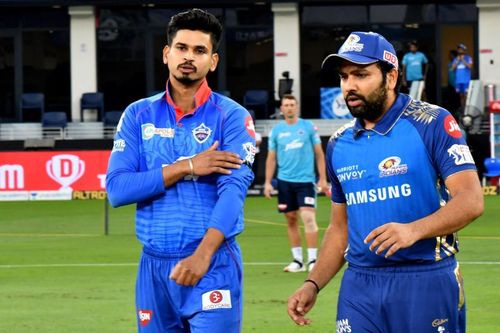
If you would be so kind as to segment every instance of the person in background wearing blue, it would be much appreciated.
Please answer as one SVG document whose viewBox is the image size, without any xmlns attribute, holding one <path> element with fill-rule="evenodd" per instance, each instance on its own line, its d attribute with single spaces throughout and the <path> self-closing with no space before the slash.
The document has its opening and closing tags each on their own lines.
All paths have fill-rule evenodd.
<svg viewBox="0 0 500 333">
<path fill-rule="evenodd" d="M 327 192 L 326 173 L 324 155 L 320 138 L 315 127 L 312 122 L 300 118 L 298 104 L 296 97 L 290 94 L 284 94 L 281 100 L 280 110 L 284 117 L 284 121 L 279 122 L 271 131 L 268 142 L 268 154 L 266 160 L 264 194 L 269 200 L 274 189 L 271 183 L 277 166 L 278 211 L 284 214 L 287 221 L 288 235 L 293 261 L 284 268 L 284 272 L 301 272 L 313 269 L 317 258 L 318 228 L 316 218 L 316 191 Z M 298 212 L 304 224 L 308 257 L 307 266 L 303 259 Z M 316 177 L 314 169 L 315 163 L 318 173 L 318 183 L 315 185 Z"/>
<path fill-rule="evenodd" d="M 426 79 L 428 68 L 428 60 L 424 53 L 418 51 L 418 43 L 415 41 L 411 41 L 409 44 L 409 52 L 404 55 L 402 61 L 402 66 L 403 78 L 402 85 L 408 88 L 408 92 L 410 89 L 413 81 L 425 81 Z"/>
<path fill-rule="evenodd" d="M 465 332 L 465 302 L 462 276 L 455 255 L 458 251 L 457 232 L 482 214 L 484 208 L 483 195 L 473 158 L 457 123 L 447 110 L 409 97 L 398 92 L 398 60 L 393 46 L 381 35 L 371 32 L 352 32 L 337 53 L 327 57 L 323 63 L 332 62 L 340 77 L 342 93 L 349 109 L 355 119 L 338 130 L 331 138 L 327 146 L 326 161 L 328 175 L 331 183 L 331 222 L 325 233 L 317 263 L 302 285 L 288 300 L 288 314 L 296 324 L 305 325 L 311 322 L 306 316 L 313 306 L 321 289 L 340 271 L 344 263 L 348 262 L 339 290 L 336 327 L 336 332 L 402 332 L 411 333 L 434 332 Z"/>
<path fill-rule="evenodd" d="M 467 48 L 465 44 L 462 43 L 457 46 L 457 55 L 452 64 L 452 68 L 455 72 L 455 85 L 456 91 L 460 96 L 460 102 L 462 107 L 465 107 L 466 98 L 469 84 L 471 80 L 471 75 L 473 67 L 473 58 L 466 53 Z"/>
<path fill-rule="evenodd" d="M 169 76 L 165 92 L 135 102 L 127 107 L 118 125 L 106 179 L 106 187 L 110 203 L 113 207 L 136 203 L 136 234 L 143 247 L 136 284 L 136 304 L 138 331 L 142 333 L 174 332 L 207 333 L 241 332 L 242 306 L 242 263 L 240 250 L 235 238 L 243 229 L 243 205 L 248 187 L 254 178 L 251 168 L 254 159 L 255 145 L 253 121 L 247 110 L 229 98 L 211 91 L 206 80 L 207 73 L 215 70 L 219 59 L 217 49 L 223 28 L 215 16 L 198 8 L 172 16 L 167 29 L 167 44 L 163 50 L 163 62 L 168 66 Z"/>
</svg>

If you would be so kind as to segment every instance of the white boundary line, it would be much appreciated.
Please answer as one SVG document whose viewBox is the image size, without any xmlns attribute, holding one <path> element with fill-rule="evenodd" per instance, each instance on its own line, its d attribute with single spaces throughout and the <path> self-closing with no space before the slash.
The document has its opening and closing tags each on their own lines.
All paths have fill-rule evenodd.
<svg viewBox="0 0 500 333">
<path fill-rule="evenodd" d="M 84 267 L 130 267 L 137 266 L 139 263 L 72 263 L 66 264 L 6 264 L 0 265 L 0 269 L 27 268 L 61 268 Z M 244 262 L 244 265 L 249 266 L 277 266 L 286 265 L 288 262 Z M 462 265 L 500 265 L 500 261 L 458 261 Z"/>
</svg>

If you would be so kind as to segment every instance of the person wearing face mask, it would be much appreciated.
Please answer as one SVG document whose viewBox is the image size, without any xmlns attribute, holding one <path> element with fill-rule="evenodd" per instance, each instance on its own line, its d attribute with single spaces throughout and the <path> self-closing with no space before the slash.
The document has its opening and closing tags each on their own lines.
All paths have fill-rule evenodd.
<svg viewBox="0 0 500 333">
<path fill-rule="evenodd" d="M 324 70 L 334 67 L 340 78 L 341 90 L 349 110 L 355 119 L 338 130 L 329 140 L 326 155 L 326 167 L 331 186 L 331 222 L 325 233 L 317 262 L 302 285 L 288 300 L 288 314 L 297 325 L 308 325 L 311 321 L 306 315 L 314 305 L 318 294 L 347 262 L 338 297 L 336 332 L 465 332 L 465 302 L 462 278 L 455 255 L 458 251 L 457 232 L 482 214 L 484 205 L 482 191 L 475 164 L 458 124 L 449 112 L 441 107 L 416 100 L 398 92 L 399 77 L 398 62 L 394 48 L 382 35 L 372 32 L 352 32 L 337 53 L 327 57 L 323 63 Z"/>
</svg>

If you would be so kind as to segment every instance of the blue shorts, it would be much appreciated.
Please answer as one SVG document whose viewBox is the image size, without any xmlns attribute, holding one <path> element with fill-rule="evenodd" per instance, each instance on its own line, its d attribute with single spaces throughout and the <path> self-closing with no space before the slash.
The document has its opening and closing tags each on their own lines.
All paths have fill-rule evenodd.
<svg viewBox="0 0 500 333">
<path fill-rule="evenodd" d="M 455 88 L 457 93 L 467 93 L 469 84 L 467 83 L 457 83 Z"/>
<path fill-rule="evenodd" d="M 240 249 L 236 241 L 232 240 L 223 243 L 212 259 L 208 272 L 195 286 L 181 286 L 169 278 L 171 271 L 180 260 L 189 255 L 157 253 L 149 249 L 144 248 L 140 261 L 136 286 L 136 309 L 139 333 L 204 333 L 208 332 L 219 333 L 235 333 L 241 331 L 242 309 L 242 265 Z"/>
<path fill-rule="evenodd" d="M 339 293 L 339 299 L 337 313 L 337 332 L 354 332 L 359 333 L 372 332 L 376 333 L 393 332 L 418 333 L 437 332 L 435 333 L 448 332 L 461 333 L 465 332 L 465 301 L 463 289 L 463 283 L 457 261 L 453 257 L 428 265 L 410 265 L 386 268 L 364 268 L 349 266 L 345 271 Z"/>
<path fill-rule="evenodd" d="M 278 212 L 285 213 L 298 210 L 301 207 L 309 207 L 316 208 L 316 198 L 315 183 L 303 183 L 283 181 L 278 179 Z"/>
</svg>

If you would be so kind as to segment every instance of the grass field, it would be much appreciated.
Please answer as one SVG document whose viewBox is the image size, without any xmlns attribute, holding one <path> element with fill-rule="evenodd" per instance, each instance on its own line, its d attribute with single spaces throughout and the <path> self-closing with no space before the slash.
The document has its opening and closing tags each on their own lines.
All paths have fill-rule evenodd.
<svg viewBox="0 0 500 333">
<path fill-rule="evenodd" d="M 134 285 L 140 246 L 134 235 L 134 206 L 110 210 L 110 235 L 103 236 L 103 201 L 69 201 L 65 202 L 0 202 L 0 332 L 11 333 L 114 333 L 135 332 Z M 317 303 L 310 315 L 314 322 L 308 327 L 296 327 L 286 315 L 286 299 L 301 283 L 307 273 L 285 274 L 281 269 L 289 260 L 289 249 L 283 217 L 275 212 L 275 202 L 251 196 L 246 203 L 246 230 L 239 238 L 244 257 L 245 297 L 243 332 L 270 332 L 289 333 L 334 332 L 336 300 L 340 277 L 336 277 L 321 293 Z M 468 333 L 491 333 L 500 331 L 500 196 L 486 198 L 486 210 L 483 216 L 460 233 L 461 252 L 458 256 L 461 262 L 465 283 L 468 312 Z M 322 233 L 328 222 L 329 202 L 323 197 L 319 201 L 318 220 Z"/>
</svg>

